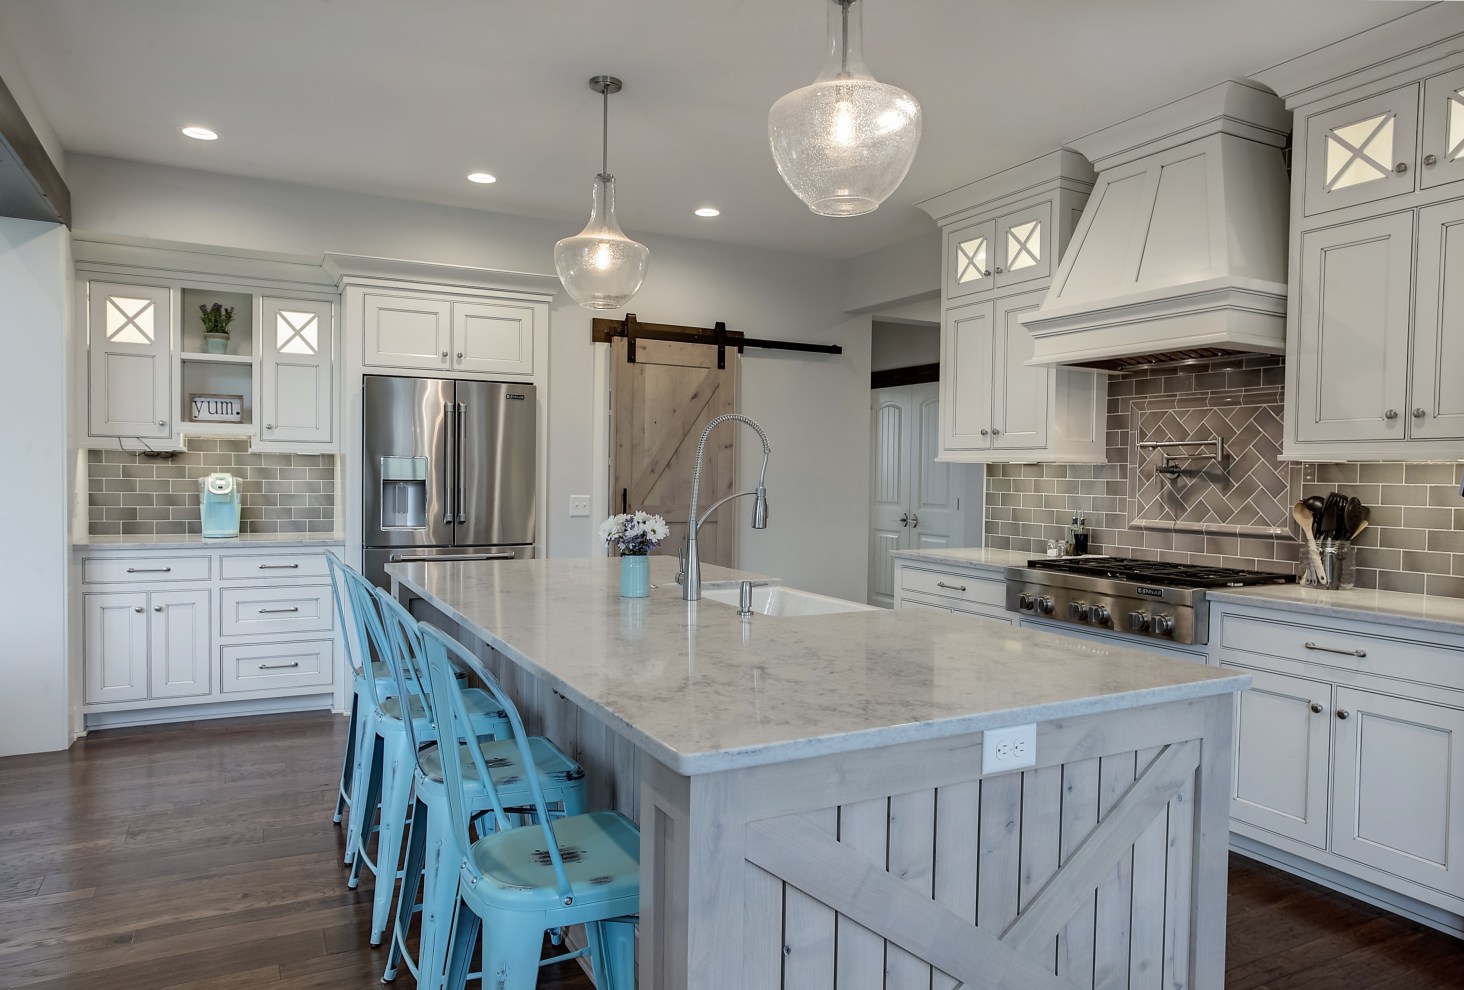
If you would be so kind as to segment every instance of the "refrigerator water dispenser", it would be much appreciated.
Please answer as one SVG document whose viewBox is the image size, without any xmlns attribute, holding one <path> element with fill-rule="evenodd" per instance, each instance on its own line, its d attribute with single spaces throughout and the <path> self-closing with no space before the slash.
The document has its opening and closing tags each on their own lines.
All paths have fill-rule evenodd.
<svg viewBox="0 0 1464 990">
<path fill-rule="evenodd" d="M 426 517 L 428 461 L 426 457 L 400 456 L 389 456 L 380 457 L 381 470 L 380 525 L 382 530 L 425 529 L 427 524 Z"/>
</svg>

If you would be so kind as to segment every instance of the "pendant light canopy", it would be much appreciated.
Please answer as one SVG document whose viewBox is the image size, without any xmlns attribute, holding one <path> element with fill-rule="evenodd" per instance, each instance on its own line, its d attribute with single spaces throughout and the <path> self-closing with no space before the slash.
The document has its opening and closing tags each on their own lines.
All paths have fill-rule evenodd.
<svg viewBox="0 0 1464 990">
<path fill-rule="evenodd" d="M 825 0 L 828 16 L 828 59 L 814 83 L 785 95 L 774 104 L 769 115 L 769 138 L 776 166 L 785 183 L 816 213 L 828 216 L 855 216 L 873 211 L 899 186 L 914 159 L 921 132 L 921 105 L 908 91 L 874 80 L 862 60 L 862 0 Z"/>
<path fill-rule="evenodd" d="M 614 177 L 608 173 L 608 96 L 622 90 L 622 80 L 611 76 L 596 76 L 589 81 L 590 88 L 603 96 L 602 167 L 593 187 L 591 212 L 588 224 L 580 234 L 557 241 L 554 252 L 556 269 L 564 288 L 581 307 L 598 310 L 619 309 L 632 298 L 641 285 L 648 267 L 649 249 L 623 234 L 616 217 L 614 198 Z"/>
</svg>

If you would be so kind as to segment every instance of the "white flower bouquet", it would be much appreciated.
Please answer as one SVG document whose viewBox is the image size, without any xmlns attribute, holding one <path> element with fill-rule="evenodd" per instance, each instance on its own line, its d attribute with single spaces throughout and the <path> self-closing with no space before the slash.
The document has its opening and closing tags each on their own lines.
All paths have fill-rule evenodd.
<svg viewBox="0 0 1464 990">
<path fill-rule="evenodd" d="M 669 537 L 669 526 L 663 517 L 639 511 L 634 513 L 610 515 L 599 527 L 599 536 L 603 542 L 615 545 L 621 556 L 646 556 Z"/>
</svg>

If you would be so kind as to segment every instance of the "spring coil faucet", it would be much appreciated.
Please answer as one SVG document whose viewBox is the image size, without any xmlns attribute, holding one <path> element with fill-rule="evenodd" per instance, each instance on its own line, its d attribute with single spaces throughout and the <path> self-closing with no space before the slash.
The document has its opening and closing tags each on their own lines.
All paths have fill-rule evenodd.
<svg viewBox="0 0 1464 990">
<path fill-rule="evenodd" d="M 677 579 L 682 585 L 684 601 L 698 601 L 701 597 L 700 562 L 697 541 L 697 533 L 701 525 L 710 514 L 723 504 L 734 499 L 750 495 L 755 498 L 752 523 L 752 528 L 761 530 L 766 528 L 768 511 L 765 487 L 765 474 L 771 448 L 765 432 L 754 420 L 736 413 L 728 413 L 716 417 L 710 421 L 702 433 L 697 450 L 694 472 L 687 539 L 681 558 L 681 569 Z M 704 451 L 709 433 L 721 423 L 734 420 L 744 423 L 757 433 L 763 445 L 763 460 L 756 489 L 727 496 L 713 504 L 698 519 L 697 510 Z"/>
</svg>

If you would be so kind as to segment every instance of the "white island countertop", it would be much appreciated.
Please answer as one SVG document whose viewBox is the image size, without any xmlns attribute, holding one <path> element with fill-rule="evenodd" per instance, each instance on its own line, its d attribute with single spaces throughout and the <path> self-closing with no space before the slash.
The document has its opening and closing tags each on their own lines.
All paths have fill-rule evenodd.
<svg viewBox="0 0 1464 990">
<path fill-rule="evenodd" d="M 892 551 L 891 556 L 904 560 L 971 567 L 1002 571 L 1009 567 L 1023 567 L 1031 560 L 1041 556 L 1030 552 L 978 547 L 973 548 L 907 549 Z"/>
<path fill-rule="evenodd" d="M 596 558 L 388 565 L 387 571 L 405 587 L 463 625 L 465 636 L 486 642 L 680 775 L 694 775 L 950 736 L 992 728 L 1218 695 L 1245 689 L 1250 677 L 1191 662 L 991 622 L 910 610 L 880 610 L 783 618 L 759 615 L 742 622 L 731 605 L 682 602 L 673 558 L 653 557 L 651 597 L 632 601 L 618 597 L 618 561 Z M 708 566 L 703 577 L 708 584 L 753 576 Z"/>
</svg>

